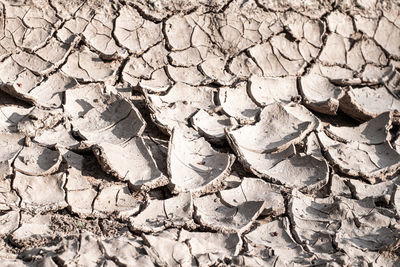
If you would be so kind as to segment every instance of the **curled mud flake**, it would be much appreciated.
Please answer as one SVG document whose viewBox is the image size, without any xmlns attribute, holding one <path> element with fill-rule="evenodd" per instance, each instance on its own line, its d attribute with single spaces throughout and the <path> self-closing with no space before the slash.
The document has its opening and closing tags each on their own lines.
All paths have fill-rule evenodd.
<svg viewBox="0 0 400 267">
<path fill-rule="evenodd" d="M 193 115 L 200 109 L 208 110 L 215 107 L 214 102 L 214 89 L 210 87 L 194 87 L 181 83 L 177 83 L 164 95 L 146 94 L 146 102 L 152 114 L 153 121 L 163 130 L 170 133 L 174 127 L 187 124 L 189 118 Z"/>
<path fill-rule="evenodd" d="M 366 198 L 372 198 L 376 203 L 380 202 L 386 205 L 390 205 L 392 196 L 395 194 L 396 189 L 400 183 L 400 177 L 393 178 L 394 179 L 379 183 L 371 185 L 363 182 L 359 180 L 351 179 L 348 180 L 348 184 L 355 198 L 362 200 Z"/>
<path fill-rule="evenodd" d="M 9 105 L 5 106 L 0 106 L 0 132 L 3 133 L 14 133 L 18 132 L 18 123 L 22 120 L 31 112 L 32 112 L 33 108 L 25 108 L 20 106 L 14 105 Z"/>
<path fill-rule="evenodd" d="M 226 139 L 225 138 L 225 128 L 229 129 L 233 128 L 237 126 L 237 121 L 225 115 L 219 115 L 215 113 L 210 114 L 206 110 L 201 109 L 191 118 L 192 126 L 197 130 L 199 134 L 203 136 L 208 140 L 213 143 L 219 144 L 223 143 Z"/>
<path fill-rule="evenodd" d="M 340 108 L 347 114 L 352 117 L 362 121 L 365 121 L 376 117 L 382 113 L 393 110 L 400 110 L 400 101 L 391 94 L 388 91 L 385 87 L 380 86 L 376 88 L 370 87 L 352 88 L 351 86 L 340 99 Z"/>
<path fill-rule="evenodd" d="M 45 176 L 27 176 L 17 171 L 13 182 L 13 186 L 18 193 L 18 194 L 22 199 L 20 208 L 35 212 L 56 211 L 64 208 L 68 205 L 65 199 L 65 193 L 63 189 L 66 179 L 65 174 L 61 173 Z M 36 193 L 40 191 L 40 194 Z"/>
<path fill-rule="evenodd" d="M 214 150 L 206 140 L 198 135 L 195 131 L 189 128 L 180 128 L 176 127 L 172 133 L 169 145 L 168 162 L 168 169 L 171 180 L 170 179 L 171 186 L 175 192 L 190 192 L 196 195 L 201 195 L 207 193 L 218 191 L 222 186 L 223 180 L 229 175 L 230 169 L 235 159 L 232 154 L 222 153 Z"/>
<path fill-rule="evenodd" d="M 225 259 L 230 259 L 234 256 L 238 255 L 243 244 L 243 242 L 239 234 L 235 233 L 227 234 L 204 232 L 190 232 L 185 230 L 181 230 L 179 238 L 179 241 L 184 242 L 190 246 L 192 255 L 195 257 L 199 265 L 204 266 L 210 266 Z"/>
<path fill-rule="evenodd" d="M 99 143 L 93 147 L 94 152 L 101 166 L 104 171 L 111 174 L 122 181 L 126 181 L 136 189 L 146 190 L 166 185 L 168 182 L 168 178 L 161 173 L 156 164 L 155 161 L 148 148 L 141 137 L 136 137 L 125 143 L 120 145 L 108 143 Z M 122 154 L 124 158 L 120 158 Z"/>
<path fill-rule="evenodd" d="M 113 214 L 120 218 L 126 218 L 134 214 L 138 213 L 140 209 L 141 201 L 137 200 L 131 193 L 127 185 L 123 185 L 113 184 L 115 185 L 108 186 L 102 189 L 94 201 L 93 208 L 93 213 L 99 217 L 107 217 Z"/>
<path fill-rule="evenodd" d="M 393 112 L 385 112 L 375 118 L 360 125 L 355 127 L 338 127 L 330 125 L 326 128 L 329 135 L 335 139 L 342 142 L 355 142 L 374 145 L 375 144 L 380 144 L 387 141 L 390 141 L 391 137 L 389 130 L 392 128 Z"/>
<path fill-rule="evenodd" d="M 145 122 L 139 112 L 130 101 L 113 92 L 104 92 L 104 87 L 92 84 L 79 87 L 75 89 L 66 91 L 66 100 L 65 109 L 72 118 L 72 124 L 74 131 L 90 143 L 106 142 L 113 143 L 123 143 L 135 136 L 141 135 L 145 127 Z"/>
<path fill-rule="evenodd" d="M 79 146 L 79 142 L 74 137 L 70 125 L 65 125 L 59 124 L 53 128 L 46 129 L 42 131 L 37 132 L 33 139 L 36 142 L 40 145 L 44 146 L 48 146 L 52 147 L 56 145 L 62 147 L 71 148 L 75 148 Z"/>
<path fill-rule="evenodd" d="M 279 103 L 275 103 L 265 107 L 261 112 L 260 117 L 260 121 L 253 125 L 246 125 L 236 130 L 226 131 L 233 149 L 237 151 L 242 150 L 247 150 L 262 154 L 266 154 L 274 152 L 280 152 L 288 148 L 293 144 L 299 143 L 311 131 L 315 125 L 314 122 L 302 120 L 294 116 L 290 113 Z"/>
<path fill-rule="evenodd" d="M 63 94 L 66 90 L 70 90 L 75 88 L 78 84 L 76 80 L 72 78 L 67 76 L 61 72 L 56 72 L 55 74 L 51 75 L 47 79 L 37 86 L 30 91 L 29 94 L 31 96 L 35 99 L 35 103 L 40 106 L 51 108 L 59 108 L 62 104 L 63 98 Z"/>
<path fill-rule="evenodd" d="M 241 183 L 236 187 L 231 189 L 225 190 L 220 191 L 219 193 L 223 202 L 228 204 L 231 206 L 237 206 L 242 204 L 248 201 L 265 201 L 266 205 L 262 215 L 267 216 L 278 216 L 285 212 L 284 200 L 280 192 L 279 186 L 274 185 L 257 178 L 248 178 L 244 177 Z"/>
<path fill-rule="evenodd" d="M 310 74 L 301 78 L 301 82 L 300 91 L 303 97 L 305 105 L 318 112 L 319 112 L 331 115 L 335 115 L 339 107 L 339 98 L 343 95 L 343 91 L 339 88 L 332 84 L 328 79 L 318 75 Z"/>
<path fill-rule="evenodd" d="M 266 207 L 267 203 L 263 201 L 249 201 L 233 206 L 224 205 L 219 198 L 214 194 L 194 199 L 195 215 L 195 221 L 197 222 L 202 226 L 217 231 L 225 233 L 238 233 L 240 234 L 250 229 L 254 222 L 264 210 Z"/>
<path fill-rule="evenodd" d="M 250 79 L 249 93 L 251 98 L 260 106 L 266 106 L 275 102 L 289 103 L 296 97 L 298 96 L 297 83 L 296 77 L 272 78 L 265 78 L 253 75 Z"/>
<path fill-rule="evenodd" d="M 38 175 L 49 175 L 58 171 L 60 165 L 62 160 L 62 157 L 59 150 L 51 150 L 45 147 L 40 146 L 33 143 L 30 147 L 24 147 L 17 157 L 14 162 L 14 168 L 18 171 L 27 175 L 37 176 Z"/>
<path fill-rule="evenodd" d="M 246 124 L 255 122 L 256 117 L 259 113 L 260 109 L 251 99 L 247 93 L 247 82 L 242 82 L 233 87 L 223 87 L 219 89 L 218 100 L 222 108 L 223 112 L 229 116 L 234 118 L 238 120 L 242 124 Z"/>
<path fill-rule="evenodd" d="M 324 159 L 311 156 L 301 156 L 297 155 L 295 156 L 284 160 L 278 163 L 272 168 L 265 172 L 266 176 L 273 181 L 275 181 L 289 187 L 299 189 L 300 191 L 307 192 L 315 191 L 320 189 L 328 183 L 329 175 L 329 170 L 328 163 Z"/>
<path fill-rule="evenodd" d="M 372 183 L 375 183 L 380 180 L 386 180 L 387 177 L 397 172 L 400 167 L 400 154 L 395 151 L 387 141 L 377 145 L 369 145 L 356 143 L 348 143 L 346 144 L 330 139 L 324 132 L 318 133 L 318 137 L 330 162 L 338 167 L 340 171 L 348 175 L 358 177 L 360 176 Z"/>
</svg>

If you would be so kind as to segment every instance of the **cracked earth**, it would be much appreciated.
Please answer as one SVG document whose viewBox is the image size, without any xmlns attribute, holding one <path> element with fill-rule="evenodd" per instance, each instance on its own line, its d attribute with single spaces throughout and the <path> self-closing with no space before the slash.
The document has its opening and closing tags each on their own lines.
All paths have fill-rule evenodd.
<svg viewBox="0 0 400 267">
<path fill-rule="evenodd" d="M 368 266 L 400 266 L 400 6 L 393 1 L 364 0 L 334 1 L 207 0 L 69 1 L 55 0 L 23 1 L 0 0 L 0 261 L 2 266 Z"/>
</svg>

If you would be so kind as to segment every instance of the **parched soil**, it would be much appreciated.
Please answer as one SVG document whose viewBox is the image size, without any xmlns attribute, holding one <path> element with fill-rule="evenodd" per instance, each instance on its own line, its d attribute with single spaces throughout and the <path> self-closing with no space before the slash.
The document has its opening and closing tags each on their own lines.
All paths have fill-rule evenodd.
<svg viewBox="0 0 400 267">
<path fill-rule="evenodd" d="M 396 1 L 368 0 L 330 1 L 262 0 L 136 0 L 70 0 L 0 0 L 0 266 L 332 266 L 400 266 L 400 6 Z"/>
</svg>

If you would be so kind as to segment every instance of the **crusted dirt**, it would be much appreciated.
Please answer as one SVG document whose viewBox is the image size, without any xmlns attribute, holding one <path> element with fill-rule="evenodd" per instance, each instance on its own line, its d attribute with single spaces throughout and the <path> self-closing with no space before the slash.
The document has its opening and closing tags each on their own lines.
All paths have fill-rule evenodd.
<svg viewBox="0 0 400 267">
<path fill-rule="evenodd" d="M 272 0 L 137 0 L 38 0 L 0 0 L 0 266 L 341 266 L 400 266 L 400 6 L 396 1 L 378 0 L 320 1 Z"/>
</svg>

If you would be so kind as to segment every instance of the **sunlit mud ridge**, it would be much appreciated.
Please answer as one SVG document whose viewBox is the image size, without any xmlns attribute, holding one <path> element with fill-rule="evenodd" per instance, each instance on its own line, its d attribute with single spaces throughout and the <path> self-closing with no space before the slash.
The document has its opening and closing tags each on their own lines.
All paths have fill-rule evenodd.
<svg viewBox="0 0 400 267">
<path fill-rule="evenodd" d="M 0 266 L 375 266 L 400 266 L 400 7 L 393 1 L 365 0 L 334 1 L 260 0 L 158 0 L 119 1 L 115 0 L 74 0 L 0 1 Z"/>
</svg>

